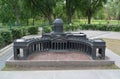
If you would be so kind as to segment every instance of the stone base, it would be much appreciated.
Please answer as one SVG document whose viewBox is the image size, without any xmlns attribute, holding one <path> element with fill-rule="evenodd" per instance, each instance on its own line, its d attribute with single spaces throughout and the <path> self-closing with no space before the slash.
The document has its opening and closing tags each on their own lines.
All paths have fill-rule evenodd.
<svg viewBox="0 0 120 79">
<path fill-rule="evenodd" d="M 11 67 L 15 68 L 13 67 L 24 68 L 36 68 L 45 67 L 43 68 L 47 67 L 45 68 L 52 67 L 57 67 L 55 68 L 60 67 L 72 68 L 70 67 L 75 68 L 80 67 L 78 68 L 83 67 L 98 67 L 114 65 L 114 61 L 106 60 L 8 60 L 6 63 L 7 66 Z"/>
</svg>

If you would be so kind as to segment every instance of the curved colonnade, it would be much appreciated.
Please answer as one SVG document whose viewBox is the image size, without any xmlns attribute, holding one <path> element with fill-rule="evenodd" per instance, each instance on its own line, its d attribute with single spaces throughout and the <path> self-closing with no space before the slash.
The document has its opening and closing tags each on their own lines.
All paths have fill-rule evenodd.
<svg viewBox="0 0 120 79">
<path fill-rule="evenodd" d="M 97 59 L 98 56 L 101 56 L 101 59 L 104 59 L 105 57 L 105 42 L 102 40 L 94 39 L 96 40 L 83 39 L 85 38 L 81 39 L 81 38 L 76 39 L 73 37 L 68 37 L 65 39 L 61 38 L 63 37 L 58 38 L 54 38 L 54 39 L 44 37 L 44 34 L 42 38 L 30 39 L 21 39 L 24 41 L 18 41 L 14 42 L 14 59 L 27 59 L 27 57 L 33 53 L 37 53 L 53 51 L 58 52 L 73 51 L 82 52 L 90 56 L 94 59 Z"/>
</svg>

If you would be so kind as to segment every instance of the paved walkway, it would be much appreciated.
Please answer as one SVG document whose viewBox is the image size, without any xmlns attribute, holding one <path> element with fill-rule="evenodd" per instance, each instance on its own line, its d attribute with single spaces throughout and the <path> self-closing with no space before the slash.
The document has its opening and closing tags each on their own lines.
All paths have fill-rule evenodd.
<svg viewBox="0 0 120 79">
<path fill-rule="evenodd" d="M 4 68 L 6 60 L 13 55 L 13 47 L 12 49 L 13 45 L 14 44 L 11 44 L 7 46 L 0 50 L 0 71 L 3 67 Z"/>
<path fill-rule="evenodd" d="M 112 50 L 106 49 L 106 57 L 107 55 L 110 59 L 111 60 L 115 61 L 116 67 L 117 65 L 120 69 L 120 56 L 111 51 Z"/>
<path fill-rule="evenodd" d="M 0 72 L 0 79 L 9 79 L 7 78 L 12 79 L 120 79 L 120 70 L 58 70 L 56 71 L 8 71 Z"/>
<path fill-rule="evenodd" d="M 120 39 L 120 32 L 110 32 L 110 31 L 91 31 L 91 30 L 82 30 L 82 31 L 77 31 L 77 32 L 81 32 L 86 34 L 88 38 L 110 38 L 110 39 Z M 76 32 L 76 31 L 75 32 Z"/>
</svg>

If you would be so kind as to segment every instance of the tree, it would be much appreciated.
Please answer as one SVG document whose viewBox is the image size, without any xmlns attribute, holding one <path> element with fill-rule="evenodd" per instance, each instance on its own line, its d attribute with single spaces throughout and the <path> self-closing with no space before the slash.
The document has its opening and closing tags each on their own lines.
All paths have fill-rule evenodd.
<svg viewBox="0 0 120 79">
<path fill-rule="evenodd" d="M 13 5 L 11 3 L 13 2 L 10 0 L 0 0 L 0 21 L 3 23 L 8 23 L 13 22 L 11 23 L 15 22 L 14 12 L 13 14 L 14 11 L 13 10 Z"/>
<path fill-rule="evenodd" d="M 18 27 L 19 23 L 19 0 L 13 0 L 13 5 L 14 13 L 16 20 L 16 24 Z"/>
<path fill-rule="evenodd" d="M 120 8 L 119 10 L 120 6 L 120 1 L 119 0 L 115 0 L 116 10 L 116 15 L 118 20 L 120 20 Z"/>
<path fill-rule="evenodd" d="M 28 24 L 28 19 L 31 18 L 33 19 L 33 23 L 32 24 L 34 25 L 34 21 L 36 16 L 39 15 L 40 10 L 34 4 L 33 2 L 34 0 L 22 0 L 23 1 L 23 6 L 21 6 L 23 11 L 22 14 L 25 14 L 27 20 L 27 24 Z M 35 1 L 36 1 L 36 0 Z M 22 17 L 21 17 L 22 18 Z M 23 18 L 24 18 L 24 17 Z"/>
<path fill-rule="evenodd" d="M 68 24 L 72 23 L 72 17 L 74 14 L 77 8 L 80 4 L 79 5 L 80 0 L 66 0 L 66 13 L 68 18 L 67 18 L 68 20 Z"/>
<path fill-rule="evenodd" d="M 19 6 L 19 0 L 0 0 L 0 10 L 1 10 L 0 14 L 1 16 L 0 17 L 2 17 L 1 20 L 3 23 L 10 23 L 13 22 L 11 23 L 16 22 L 16 25 L 19 25 L 19 9 L 20 11 Z"/>
<path fill-rule="evenodd" d="M 31 13 L 28 7 L 25 6 L 29 3 L 26 4 L 24 1 L 25 0 L 18 0 L 21 1 L 19 3 L 20 7 L 19 5 L 20 9 L 19 14 L 20 23 L 23 25 L 27 25 L 28 27 L 29 23 L 29 19 L 31 18 Z M 33 24 L 34 24 L 34 23 L 33 22 Z"/>
<path fill-rule="evenodd" d="M 56 0 L 56 7 L 53 8 L 53 15 L 54 19 L 57 18 L 62 17 L 64 14 L 65 9 L 64 11 L 64 5 L 63 0 Z"/>
<path fill-rule="evenodd" d="M 52 25 L 52 20 L 53 8 L 54 8 L 56 4 L 56 0 L 24 0 L 25 4 L 26 3 L 28 4 L 26 6 L 31 10 L 31 14 L 32 12 L 34 16 L 33 17 L 33 18 L 41 13 L 43 16 L 44 14 L 44 17 L 48 19 L 50 25 L 51 23 Z"/>
<path fill-rule="evenodd" d="M 117 8 L 114 1 L 116 0 L 109 0 L 105 6 L 107 15 L 109 16 L 107 18 L 108 20 L 112 19 L 116 19 L 116 12 L 117 14 L 116 8 Z"/>
<path fill-rule="evenodd" d="M 95 14 L 94 14 L 93 18 L 96 19 L 101 20 L 105 20 L 107 17 L 107 15 L 105 7 L 100 10 Z"/>
<path fill-rule="evenodd" d="M 108 1 L 106 0 L 81 0 L 80 3 L 81 4 L 83 5 L 80 5 L 79 9 L 84 16 L 87 16 L 88 20 L 88 24 L 92 23 L 91 22 L 91 18 L 93 15 L 94 14 L 98 12 L 102 7 L 103 9 L 104 4 Z"/>
</svg>

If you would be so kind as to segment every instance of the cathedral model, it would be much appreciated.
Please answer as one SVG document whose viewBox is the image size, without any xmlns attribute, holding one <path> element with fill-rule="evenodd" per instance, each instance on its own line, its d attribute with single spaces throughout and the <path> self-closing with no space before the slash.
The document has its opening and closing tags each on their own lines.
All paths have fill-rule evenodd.
<svg viewBox="0 0 120 79">
<path fill-rule="evenodd" d="M 68 54 L 68 51 L 73 51 L 77 52 L 76 51 L 81 53 L 81 52 L 88 55 L 93 59 L 95 60 L 99 58 L 100 59 L 105 59 L 105 48 L 106 46 L 105 41 L 104 41 L 100 39 L 89 39 L 85 36 L 87 35 L 83 33 L 64 33 L 63 28 L 63 23 L 62 19 L 58 19 L 60 18 L 56 19 L 53 23 L 54 24 L 53 31 L 54 32 L 42 34 L 42 37 L 37 38 L 25 39 L 18 39 L 14 41 L 14 60 L 27 60 L 28 56 L 29 56 L 33 53 L 40 53 L 49 51 L 52 52 L 62 52 L 66 53 L 66 50 Z"/>
</svg>

